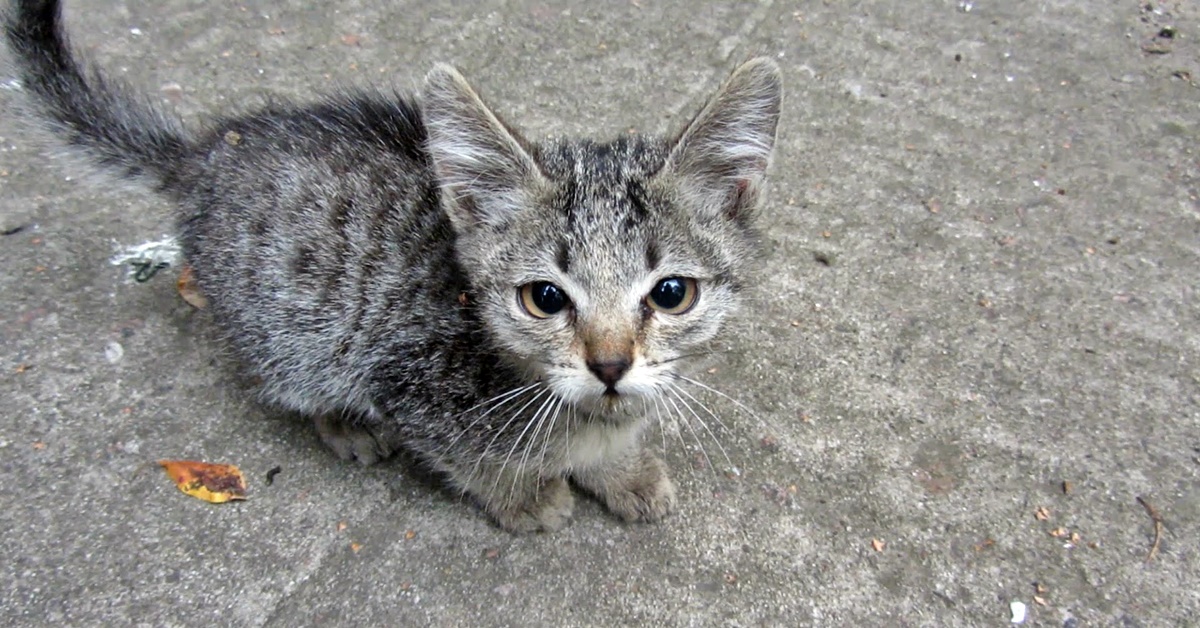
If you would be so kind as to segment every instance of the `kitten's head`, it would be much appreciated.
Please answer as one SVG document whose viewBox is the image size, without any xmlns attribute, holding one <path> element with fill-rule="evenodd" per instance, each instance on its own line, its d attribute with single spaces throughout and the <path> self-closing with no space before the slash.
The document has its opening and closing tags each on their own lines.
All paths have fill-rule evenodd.
<svg viewBox="0 0 1200 628">
<path fill-rule="evenodd" d="M 428 148 L 440 182 L 444 207 L 456 231 L 458 254 L 472 281 L 473 295 L 489 333 L 515 363 L 527 368 L 567 401 L 586 406 L 657 394 L 669 383 L 679 361 L 713 338 L 735 309 L 755 250 L 754 215 L 775 139 L 781 99 L 780 73 L 772 61 L 757 58 L 739 67 L 699 114 L 672 140 L 630 136 L 607 143 L 572 140 L 533 145 L 496 117 L 455 69 L 441 65 L 428 75 L 423 112 L 429 132 Z"/>
</svg>

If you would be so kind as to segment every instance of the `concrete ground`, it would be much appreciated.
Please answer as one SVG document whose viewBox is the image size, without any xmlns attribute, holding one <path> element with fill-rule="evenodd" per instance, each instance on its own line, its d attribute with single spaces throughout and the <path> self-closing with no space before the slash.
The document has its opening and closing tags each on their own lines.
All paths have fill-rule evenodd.
<svg viewBox="0 0 1200 628">
<path fill-rule="evenodd" d="M 679 512 L 660 526 L 627 526 L 585 501 L 570 526 L 555 534 L 515 538 L 495 528 L 473 507 L 394 463 L 366 469 L 334 459 L 305 423 L 260 408 L 214 339 L 208 319 L 178 299 L 171 269 L 140 285 L 113 256 L 169 232 L 169 208 L 156 197 L 103 189 L 46 157 L 11 114 L 0 118 L 0 324 L 0 487 L 0 623 L 7 625 L 454 625 L 471 626 L 706 625 L 1001 626 L 1010 622 L 1012 601 L 1026 604 L 1028 626 L 1163 626 L 1200 624 L 1200 88 L 1200 4 L 1178 1 L 695 2 L 671 0 L 446 3 L 433 1 L 241 2 L 67 0 L 75 42 L 105 67 L 170 102 L 188 120 L 252 105 L 270 94 L 302 98 L 349 82 L 412 85 L 438 60 L 458 64 L 494 105 L 533 135 L 667 130 L 695 108 L 739 59 L 766 53 L 782 64 L 787 94 L 765 223 L 767 248 L 760 287 L 704 381 L 738 398 L 753 414 L 714 394 L 706 398 L 728 427 L 714 434 L 658 434 L 682 491 Z M 238 463 L 251 481 L 249 501 L 216 507 L 181 495 L 154 462 L 163 457 Z M 8 82 L 0 106 L 6 113 L 15 94 Z"/>
</svg>

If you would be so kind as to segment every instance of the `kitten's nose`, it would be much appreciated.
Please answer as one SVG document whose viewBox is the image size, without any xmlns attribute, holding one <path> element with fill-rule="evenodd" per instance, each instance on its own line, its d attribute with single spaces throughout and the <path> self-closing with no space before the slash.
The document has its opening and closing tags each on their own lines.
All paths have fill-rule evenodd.
<svg viewBox="0 0 1200 628">
<path fill-rule="evenodd" d="M 630 362 L 626 359 L 616 359 L 618 360 L 588 362 L 587 366 L 597 377 L 601 381 L 611 390 L 629 368 Z"/>
</svg>

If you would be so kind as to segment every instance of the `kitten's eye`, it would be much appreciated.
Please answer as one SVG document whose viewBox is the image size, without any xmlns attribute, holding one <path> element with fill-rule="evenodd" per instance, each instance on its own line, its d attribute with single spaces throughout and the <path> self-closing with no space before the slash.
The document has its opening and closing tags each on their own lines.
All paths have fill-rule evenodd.
<svg viewBox="0 0 1200 628">
<path fill-rule="evenodd" d="M 554 284 L 542 281 L 524 284 L 519 290 L 519 300 L 524 310 L 533 317 L 545 319 L 558 313 L 569 304 L 569 300 L 564 291 Z"/>
<path fill-rule="evenodd" d="M 698 296 L 698 284 L 694 278 L 672 277 L 661 281 L 652 289 L 647 298 L 648 305 L 655 310 L 668 314 L 677 315 L 688 311 L 694 304 Z"/>
</svg>

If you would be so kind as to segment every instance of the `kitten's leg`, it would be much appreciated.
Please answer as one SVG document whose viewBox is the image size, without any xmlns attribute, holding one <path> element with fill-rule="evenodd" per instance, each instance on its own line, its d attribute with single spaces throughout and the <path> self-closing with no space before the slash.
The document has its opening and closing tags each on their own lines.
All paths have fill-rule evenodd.
<svg viewBox="0 0 1200 628">
<path fill-rule="evenodd" d="M 536 473 L 515 473 L 511 470 L 490 468 L 485 465 L 468 473 L 463 473 L 454 468 L 447 469 L 453 482 L 478 501 L 482 508 L 503 528 L 514 533 L 526 533 L 542 531 L 552 531 L 562 528 L 570 520 L 574 507 L 574 498 L 567 480 L 562 477 L 541 477 Z"/>
<path fill-rule="evenodd" d="M 676 502 L 675 486 L 667 474 L 667 465 L 657 456 L 639 445 L 627 449 L 616 456 L 588 468 L 574 471 L 573 477 L 580 486 L 600 498 L 610 510 L 628 522 L 642 521 L 653 522 L 660 520 L 672 511 Z"/>
<path fill-rule="evenodd" d="M 337 456 L 344 460 L 356 459 L 365 466 L 373 464 L 392 455 L 397 449 L 385 435 L 377 433 L 367 428 L 355 425 L 338 417 L 326 414 L 314 418 L 314 423 L 323 442 L 334 451 Z"/>
</svg>

